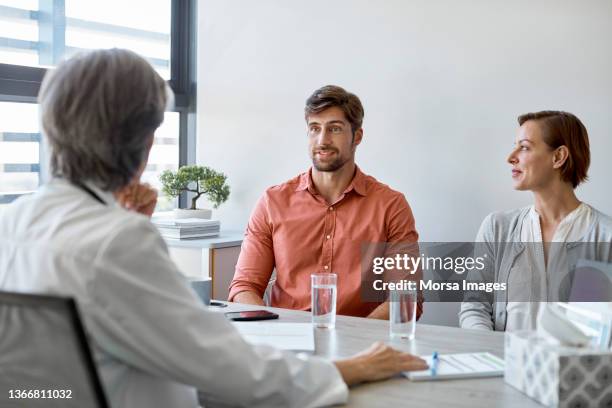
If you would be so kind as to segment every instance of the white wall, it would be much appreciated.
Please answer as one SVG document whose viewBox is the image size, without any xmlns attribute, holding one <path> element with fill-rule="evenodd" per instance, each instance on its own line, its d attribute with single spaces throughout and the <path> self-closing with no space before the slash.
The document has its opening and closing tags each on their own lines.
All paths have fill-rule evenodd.
<svg viewBox="0 0 612 408">
<path fill-rule="evenodd" d="M 592 163 L 589 182 L 579 189 L 579 198 L 612 215 L 612 194 L 609 187 L 612 170 L 612 45 L 612 2 L 608 0 L 517 0 L 513 1 L 401 0 L 310 0 L 306 2 L 275 0 L 203 0 L 199 2 L 198 148 L 197 161 L 228 173 L 232 189 L 230 200 L 217 211 L 225 228 L 243 228 L 255 202 L 265 188 L 290 178 L 309 167 L 302 104 L 314 89 L 326 84 L 338 84 L 359 95 L 365 107 L 364 141 L 358 149 L 357 161 L 363 170 L 405 194 L 414 211 L 422 241 L 472 240 L 482 219 L 488 212 L 530 204 L 532 195 L 513 191 L 505 158 L 513 143 L 519 114 L 544 109 L 560 109 L 575 113 L 586 124 L 591 140 Z"/>
</svg>

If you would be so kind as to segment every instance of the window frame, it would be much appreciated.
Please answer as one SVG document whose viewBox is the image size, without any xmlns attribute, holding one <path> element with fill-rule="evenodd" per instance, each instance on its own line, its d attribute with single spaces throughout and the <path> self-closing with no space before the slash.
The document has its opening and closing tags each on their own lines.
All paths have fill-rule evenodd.
<svg viewBox="0 0 612 408">
<path fill-rule="evenodd" d="M 167 81 L 175 96 L 175 104 L 172 112 L 179 112 L 179 166 L 195 163 L 196 141 L 197 51 L 197 0 L 171 0 L 170 61 L 170 79 Z M 36 103 L 39 90 L 47 68 L 0 63 L 0 102 Z M 59 11 L 65 14 L 65 0 L 46 0 L 41 3 L 53 20 Z M 20 194 L 0 194 L 0 204 L 9 203 L 20 196 Z M 46 35 L 63 37 L 63 30 L 58 30 L 51 24 Z M 185 207 L 188 198 L 184 194 L 179 197 L 179 207 Z M 41 184 L 45 182 L 44 166 L 40 165 L 39 175 Z M 20 11 L 9 7 L 0 6 L 8 10 Z M 54 54 L 64 50 L 50 50 Z M 0 40 L 11 40 L 4 38 L 0 38 Z M 44 160 L 42 154 L 39 160 Z M 44 143 L 40 143 L 41 149 Z"/>
</svg>

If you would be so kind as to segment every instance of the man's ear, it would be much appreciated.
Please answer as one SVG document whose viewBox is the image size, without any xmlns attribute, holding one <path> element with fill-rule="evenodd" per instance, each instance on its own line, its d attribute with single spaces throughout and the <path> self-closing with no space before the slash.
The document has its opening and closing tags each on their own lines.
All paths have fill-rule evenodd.
<svg viewBox="0 0 612 408">
<path fill-rule="evenodd" d="M 568 159 L 569 157 L 569 152 L 568 148 L 564 145 L 559 147 L 553 152 L 553 168 L 558 169 L 562 167 Z"/>
<path fill-rule="evenodd" d="M 354 133 L 353 138 L 353 145 L 354 147 L 358 146 L 361 142 L 363 137 L 363 128 L 360 128 Z"/>
</svg>

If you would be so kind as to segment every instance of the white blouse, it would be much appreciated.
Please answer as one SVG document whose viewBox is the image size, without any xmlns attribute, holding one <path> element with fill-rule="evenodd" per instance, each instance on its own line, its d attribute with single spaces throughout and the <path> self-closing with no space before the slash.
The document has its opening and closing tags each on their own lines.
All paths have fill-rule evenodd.
<svg viewBox="0 0 612 408">
<path fill-rule="evenodd" d="M 547 264 L 545 264 L 540 217 L 533 205 L 521 225 L 521 242 L 530 243 L 540 243 L 540 245 L 534 244 L 526 245 L 526 250 L 520 254 L 510 272 L 508 279 L 508 288 L 518 292 L 508 294 L 509 299 L 519 299 L 523 301 L 508 301 L 507 306 L 507 320 L 506 331 L 525 330 L 535 330 L 542 300 L 547 298 L 549 278 L 548 274 L 567 266 L 566 252 L 558 245 L 550 245 Z M 593 212 L 591 206 L 582 203 L 559 223 L 551 242 L 571 242 L 579 240 L 587 231 L 588 227 L 593 223 Z"/>
</svg>

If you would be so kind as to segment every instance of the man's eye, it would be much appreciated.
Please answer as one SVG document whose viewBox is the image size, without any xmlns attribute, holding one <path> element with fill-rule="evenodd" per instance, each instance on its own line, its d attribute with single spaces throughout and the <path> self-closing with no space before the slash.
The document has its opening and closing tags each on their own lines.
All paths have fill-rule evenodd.
<svg viewBox="0 0 612 408">
<path fill-rule="evenodd" d="M 520 149 L 521 150 L 525 151 L 529 149 L 528 148 L 527 146 L 521 146 Z"/>
<path fill-rule="evenodd" d="M 311 127 L 310 130 L 311 133 L 317 133 L 319 130 L 319 128 L 315 127 Z"/>
<path fill-rule="evenodd" d="M 341 132 L 342 129 L 339 127 L 332 127 L 331 130 L 332 132 L 337 133 Z"/>
</svg>

